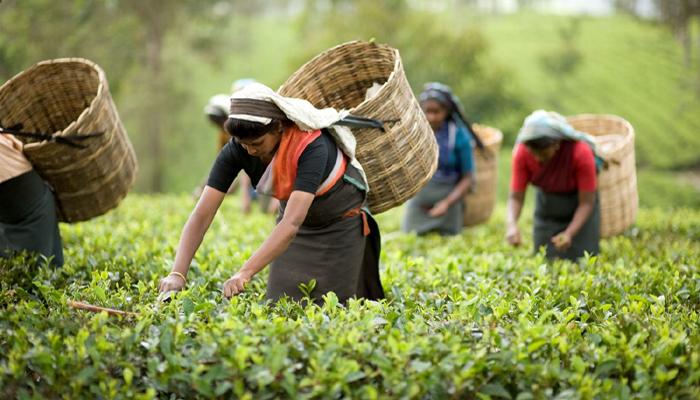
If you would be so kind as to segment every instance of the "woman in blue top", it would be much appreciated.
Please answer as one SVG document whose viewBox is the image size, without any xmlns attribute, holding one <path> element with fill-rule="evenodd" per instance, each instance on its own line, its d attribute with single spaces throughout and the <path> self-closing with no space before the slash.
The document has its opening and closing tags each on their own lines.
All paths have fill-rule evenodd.
<svg viewBox="0 0 700 400">
<path fill-rule="evenodd" d="M 459 234 L 463 228 L 463 216 L 464 210 L 463 197 L 472 184 L 474 169 L 472 138 L 476 138 L 462 114 L 461 105 L 448 86 L 437 83 L 428 83 L 419 97 L 422 108 L 434 132 L 439 148 L 439 158 L 437 171 L 427 185 L 412 199 L 408 202 L 402 228 L 406 232 L 414 231 L 419 234 L 434 232 L 444 235 L 452 235 Z"/>
</svg>

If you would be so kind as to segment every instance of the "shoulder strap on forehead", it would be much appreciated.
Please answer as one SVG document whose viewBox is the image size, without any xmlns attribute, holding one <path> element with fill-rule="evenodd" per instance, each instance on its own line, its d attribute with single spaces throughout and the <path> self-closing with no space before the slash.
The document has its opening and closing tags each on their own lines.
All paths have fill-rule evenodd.
<svg viewBox="0 0 700 400">
<path fill-rule="evenodd" d="M 247 115 L 255 117 L 259 117 L 284 120 L 288 119 L 286 114 L 274 103 L 262 100 L 243 98 L 231 98 L 230 115 Z"/>
</svg>

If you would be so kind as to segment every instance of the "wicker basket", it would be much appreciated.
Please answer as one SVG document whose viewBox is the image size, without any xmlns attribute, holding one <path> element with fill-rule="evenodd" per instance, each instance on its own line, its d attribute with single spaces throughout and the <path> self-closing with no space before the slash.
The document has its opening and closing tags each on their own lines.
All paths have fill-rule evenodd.
<svg viewBox="0 0 700 400">
<path fill-rule="evenodd" d="M 497 186 L 498 155 L 504 134 L 499 130 L 491 127 L 475 124 L 473 126 L 474 131 L 479 137 L 484 145 L 484 149 L 476 149 L 474 153 L 475 159 L 476 171 L 475 190 L 467 193 L 464 198 L 465 209 L 464 216 L 464 226 L 473 226 L 486 222 L 490 217 L 492 213 L 496 202 Z"/>
<path fill-rule="evenodd" d="M 306 99 L 317 107 L 333 107 L 339 109 L 349 109 L 352 114 L 386 121 L 385 132 L 375 129 L 353 129 L 357 141 L 357 157 L 365 170 L 370 188 L 369 197 L 370 210 L 374 213 L 379 213 L 401 204 L 419 191 L 430 179 L 437 167 L 438 150 L 434 135 L 416 99 L 406 78 L 398 50 L 385 45 L 355 41 L 332 48 L 317 56 L 297 70 L 279 89 L 279 93 L 285 96 Z M 383 85 L 374 95 L 365 100 L 366 91 L 376 83 Z"/>
<path fill-rule="evenodd" d="M 74 222 L 83 221 L 103 214 L 116 206 L 126 195 L 135 180 L 137 162 L 133 148 L 127 136 L 109 92 L 105 74 L 99 66 L 87 60 L 75 58 L 68 58 L 41 62 L 17 75 L 0 87 L 0 123 L 9 126 L 22 123 L 23 130 L 61 136 L 102 132 L 102 135 L 81 141 L 85 148 L 77 148 L 58 143 L 45 141 L 35 142 L 21 138 L 25 142 L 24 153 L 37 171 L 52 187 L 56 195 L 59 219 L 64 222 Z"/>
<path fill-rule="evenodd" d="M 610 237 L 621 233 L 635 222 L 638 208 L 638 201 L 634 146 L 634 130 L 631 124 L 622 118 L 611 115 L 599 115 L 585 114 L 566 118 L 575 129 L 591 134 L 595 137 L 598 150 L 601 155 L 607 162 L 607 166 L 600 172 L 598 179 L 601 213 L 601 237 Z"/>
</svg>

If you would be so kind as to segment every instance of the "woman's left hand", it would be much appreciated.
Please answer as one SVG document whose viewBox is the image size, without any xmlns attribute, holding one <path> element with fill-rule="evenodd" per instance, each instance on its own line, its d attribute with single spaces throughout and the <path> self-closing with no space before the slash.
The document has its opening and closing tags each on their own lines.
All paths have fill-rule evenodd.
<svg viewBox="0 0 700 400">
<path fill-rule="evenodd" d="M 551 240 L 557 250 L 564 251 L 571 247 L 571 243 L 572 239 L 570 235 L 566 232 L 562 232 L 552 238 Z"/>
<path fill-rule="evenodd" d="M 441 201 L 437 203 L 427 212 L 429 216 L 434 218 L 442 216 L 446 214 L 449 208 L 449 206 L 445 201 Z"/>
<path fill-rule="evenodd" d="M 251 277 L 247 274 L 240 271 L 235 274 L 224 283 L 223 290 L 223 294 L 226 298 L 230 298 L 235 295 L 237 295 L 244 291 L 246 284 L 250 281 Z"/>
</svg>

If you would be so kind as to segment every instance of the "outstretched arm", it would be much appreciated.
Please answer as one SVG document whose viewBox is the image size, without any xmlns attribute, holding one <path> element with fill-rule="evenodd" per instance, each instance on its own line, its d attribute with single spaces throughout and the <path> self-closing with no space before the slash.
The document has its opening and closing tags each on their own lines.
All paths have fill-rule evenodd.
<svg viewBox="0 0 700 400">
<path fill-rule="evenodd" d="M 228 298 L 241 292 L 244 290 L 244 286 L 253 276 L 278 257 L 287 249 L 289 245 L 296 235 L 306 216 L 315 196 L 314 194 L 301 191 L 293 191 L 286 205 L 282 219 L 262 245 L 246 262 L 238 272 L 225 282 L 223 292 L 224 296 Z"/>
<path fill-rule="evenodd" d="M 552 243 L 560 250 L 567 250 L 571 245 L 572 239 L 580 230 L 587 221 L 591 215 L 595 204 L 596 192 L 587 192 L 579 191 L 578 197 L 579 199 L 579 203 L 572 220 L 564 231 L 552 238 Z"/>
<path fill-rule="evenodd" d="M 225 194 L 206 185 L 195 207 L 188 219 L 181 234 L 174 263 L 171 274 L 162 280 L 158 289 L 162 292 L 182 289 L 186 283 L 184 277 L 187 275 L 191 262 L 224 198 Z"/>
<path fill-rule="evenodd" d="M 455 186 L 445 198 L 434 205 L 428 212 L 431 217 L 438 217 L 443 215 L 448 212 L 449 207 L 458 202 L 463 200 L 465 194 L 471 185 L 472 179 L 472 173 L 467 173 L 457 183 Z"/>
<path fill-rule="evenodd" d="M 521 245 L 521 238 L 519 229 L 517 224 L 524 204 L 525 192 L 515 192 L 511 191 L 509 197 L 507 208 L 507 216 L 506 239 L 509 244 L 516 246 Z"/>
</svg>

